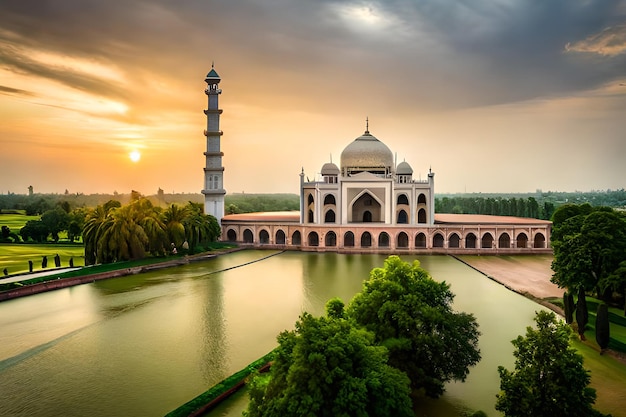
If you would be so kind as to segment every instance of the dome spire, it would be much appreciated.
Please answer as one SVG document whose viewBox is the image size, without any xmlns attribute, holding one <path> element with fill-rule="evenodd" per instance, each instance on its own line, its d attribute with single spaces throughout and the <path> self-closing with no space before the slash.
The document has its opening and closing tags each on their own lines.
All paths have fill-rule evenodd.
<svg viewBox="0 0 626 417">
<path fill-rule="evenodd" d="M 366 117 L 366 127 L 365 134 L 369 134 L 369 121 L 367 115 Z"/>
</svg>

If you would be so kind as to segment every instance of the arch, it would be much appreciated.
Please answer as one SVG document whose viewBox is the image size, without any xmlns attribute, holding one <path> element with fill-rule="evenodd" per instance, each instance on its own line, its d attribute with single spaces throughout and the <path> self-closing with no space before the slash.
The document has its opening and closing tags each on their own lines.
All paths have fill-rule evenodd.
<svg viewBox="0 0 626 417">
<path fill-rule="evenodd" d="M 421 193 L 418 197 L 417 203 L 420 204 L 425 204 L 427 203 L 425 194 Z"/>
<path fill-rule="evenodd" d="M 324 205 L 325 205 L 329 204 L 336 205 L 336 203 L 335 196 L 331 194 L 327 194 L 324 199 Z"/>
<path fill-rule="evenodd" d="M 243 235 L 243 236 L 244 243 L 253 243 L 254 241 L 254 239 L 252 231 L 249 229 L 245 229 Z"/>
<path fill-rule="evenodd" d="M 409 204 L 407 195 L 405 194 L 401 194 L 397 196 L 397 205 L 403 204 L 407 205 Z"/>
<path fill-rule="evenodd" d="M 458 234 L 457 233 L 453 233 L 449 236 L 448 243 L 448 247 L 451 248 L 460 248 L 460 238 Z"/>
<path fill-rule="evenodd" d="M 425 234 L 420 232 L 415 237 L 415 247 L 418 248 L 426 248 L 426 238 Z"/>
<path fill-rule="evenodd" d="M 308 221 L 309 223 L 313 223 L 314 221 L 314 214 L 312 210 L 309 210 L 308 213 Z"/>
<path fill-rule="evenodd" d="M 354 222 L 378 222 L 382 221 L 383 210 L 382 209 L 382 204 L 377 197 L 364 190 L 357 198 L 353 199 L 350 205 L 350 216 L 349 221 Z M 371 217 L 371 220 L 367 220 Z M 369 212 L 369 214 L 365 213 Z"/>
<path fill-rule="evenodd" d="M 527 248 L 528 242 L 528 238 L 526 234 L 522 232 L 522 233 L 519 234 L 516 239 L 516 247 L 519 248 Z"/>
<path fill-rule="evenodd" d="M 283 230 L 279 229 L 276 233 L 275 238 L 275 243 L 278 244 L 282 244 L 282 245 L 286 244 L 286 236 Z"/>
<path fill-rule="evenodd" d="M 474 233 L 469 233 L 466 235 L 465 242 L 465 248 L 467 249 L 472 248 L 476 248 L 477 237 L 476 236 Z"/>
<path fill-rule="evenodd" d="M 344 244 L 343 242 L 344 247 L 354 247 L 354 236 L 353 232 L 349 231 L 344 234 Z"/>
<path fill-rule="evenodd" d="M 300 231 L 296 230 L 292 235 L 292 240 L 291 238 L 292 245 L 301 245 L 301 235 Z"/>
<path fill-rule="evenodd" d="M 418 223 L 427 223 L 426 212 L 427 211 L 423 208 L 420 208 L 418 212 Z"/>
<path fill-rule="evenodd" d="M 314 232 L 310 232 L 308 236 L 308 245 L 311 246 L 319 246 L 319 236 L 316 232 L 312 231 Z"/>
<path fill-rule="evenodd" d="M 511 241 L 509 233 L 503 232 L 500 236 L 498 240 L 498 248 L 510 248 L 511 246 Z"/>
<path fill-rule="evenodd" d="M 490 249 L 493 247 L 493 243 L 494 239 L 491 233 L 487 232 L 482 236 L 481 243 L 481 248 L 486 249 Z"/>
<path fill-rule="evenodd" d="M 400 224 L 408 224 L 408 215 L 406 211 L 404 210 L 400 210 L 398 213 L 397 223 Z"/>
<path fill-rule="evenodd" d="M 437 247 L 442 248 L 444 247 L 444 238 L 442 234 L 438 232 L 433 236 L 433 247 Z"/>
<path fill-rule="evenodd" d="M 546 241 L 545 236 L 541 233 L 540 232 L 536 234 L 534 238 L 534 242 L 533 247 L 536 248 L 545 248 L 546 246 Z"/>
<path fill-rule="evenodd" d="M 389 247 L 390 245 L 390 238 L 388 234 L 389 233 L 383 232 L 380 233 L 378 237 L 378 247 Z"/>
<path fill-rule="evenodd" d="M 307 199 L 308 205 L 310 205 L 314 203 L 314 198 L 312 194 L 309 194 Z"/>
<path fill-rule="evenodd" d="M 337 238 L 335 232 L 331 231 L 329 231 L 325 236 L 325 246 L 328 247 L 332 247 L 336 246 Z"/>
<path fill-rule="evenodd" d="M 327 211 L 324 218 L 324 222 L 327 223 L 335 223 L 336 221 L 335 211 L 331 209 Z"/>
<path fill-rule="evenodd" d="M 397 247 L 400 248 L 408 248 L 409 244 L 408 235 L 404 232 L 400 232 L 397 236 Z"/>
<path fill-rule="evenodd" d="M 268 234 L 267 230 L 264 229 L 259 232 L 259 242 L 262 244 L 269 244 L 269 232 Z"/>
<path fill-rule="evenodd" d="M 370 233 L 366 231 L 361 236 L 361 247 L 371 247 L 372 243 L 372 238 Z"/>
<path fill-rule="evenodd" d="M 237 240 L 237 234 L 235 230 L 231 229 L 230 228 L 227 232 L 227 240 L 230 242 L 236 242 Z"/>
</svg>

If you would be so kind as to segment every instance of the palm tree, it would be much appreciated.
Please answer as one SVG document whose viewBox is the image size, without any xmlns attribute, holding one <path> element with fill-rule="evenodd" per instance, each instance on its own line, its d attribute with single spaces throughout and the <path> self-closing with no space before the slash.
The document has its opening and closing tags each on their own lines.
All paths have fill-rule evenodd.
<svg viewBox="0 0 626 417">
<path fill-rule="evenodd" d="M 119 201 L 111 200 L 109 202 L 98 206 L 87 214 L 85 223 L 83 229 L 83 239 L 85 247 L 85 265 L 91 265 L 97 263 L 97 248 L 101 233 L 100 229 L 112 209 L 121 207 L 121 203 Z"/>
<path fill-rule="evenodd" d="M 146 250 L 149 244 L 149 239 L 143 228 L 138 224 L 133 214 L 133 208 L 131 204 L 112 210 L 100 227 L 100 234 L 97 246 L 97 262 L 106 263 L 135 259 L 145 258 Z"/>
<path fill-rule="evenodd" d="M 163 213 L 163 219 L 165 223 L 168 237 L 170 242 L 177 248 L 181 247 L 186 238 L 186 231 L 185 224 L 191 212 L 187 206 L 182 207 L 172 203 Z"/>
</svg>

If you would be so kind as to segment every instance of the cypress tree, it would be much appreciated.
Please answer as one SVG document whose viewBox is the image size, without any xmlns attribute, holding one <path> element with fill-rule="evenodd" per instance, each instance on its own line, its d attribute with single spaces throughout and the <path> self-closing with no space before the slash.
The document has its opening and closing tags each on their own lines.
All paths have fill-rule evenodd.
<svg viewBox="0 0 626 417">
<path fill-rule="evenodd" d="M 588 322 L 588 312 L 584 287 L 579 287 L 578 298 L 576 308 L 576 319 L 578 326 L 578 332 L 581 340 L 586 340 L 584 334 L 585 329 Z"/>
<path fill-rule="evenodd" d="M 595 324 L 596 332 L 596 340 L 601 349 L 600 354 L 604 353 L 608 346 L 610 338 L 610 329 L 607 305 L 603 303 L 599 305 L 596 314 L 596 320 Z"/>
<path fill-rule="evenodd" d="M 574 301 L 573 295 L 568 292 L 564 292 L 563 297 L 564 312 L 567 325 L 574 322 L 574 314 L 576 307 Z"/>
</svg>

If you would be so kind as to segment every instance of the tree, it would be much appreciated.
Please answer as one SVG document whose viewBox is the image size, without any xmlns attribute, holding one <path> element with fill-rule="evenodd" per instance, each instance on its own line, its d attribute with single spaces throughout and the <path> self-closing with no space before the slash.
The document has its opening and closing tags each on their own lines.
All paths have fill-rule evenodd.
<svg viewBox="0 0 626 417">
<path fill-rule="evenodd" d="M 527 327 L 525 337 L 519 336 L 511 342 L 515 347 L 515 370 L 511 372 L 500 365 L 498 369 L 501 381 L 500 387 L 501 391 L 497 396 L 496 410 L 503 412 L 506 417 L 577 417 L 604 416 L 592 408 L 596 398 L 595 389 L 588 387 L 591 375 L 583 367 L 583 358 L 570 344 L 571 330 L 568 325 L 557 320 L 553 312 L 539 311 L 535 318 L 537 329 Z"/>
<path fill-rule="evenodd" d="M 578 333 L 581 340 L 585 340 L 585 336 L 584 334 L 588 320 L 588 310 L 586 300 L 586 296 L 584 288 L 580 286 L 578 294 L 578 298 L 576 306 L 576 320 L 578 328 Z"/>
<path fill-rule="evenodd" d="M 612 274 L 611 273 L 603 283 L 603 291 L 609 290 L 615 291 L 623 295 L 622 301 L 624 302 L 624 314 L 626 317 L 626 261 L 621 261 L 617 268 Z"/>
<path fill-rule="evenodd" d="M 601 350 L 600 353 L 602 354 L 608 347 L 610 339 L 610 328 L 608 312 L 608 308 L 606 304 L 602 303 L 598 307 L 596 314 L 595 330 L 596 332 L 596 340 Z"/>
<path fill-rule="evenodd" d="M 295 326 L 295 330 L 282 332 L 278 337 L 278 346 L 269 376 L 257 376 L 250 385 L 250 401 L 245 415 L 249 417 L 350 416 L 413 416 L 409 392 L 409 380 L 403 373 L 387 364 L 387 352 L 385 348 L 374 345 L 374 337 L 370 332 L 356 327 L 343 313 L 343 302 L 335 299 L 327 303 L 327 316 L 317 318 L 303 312 Z"/>
<path fill-rule="evenodd" d="M 376 268 L 371 271 L 370 278 L 363 285 L 362 291 L 354 297 L 349 306 L 348 313 L 358 323 L 374 333 L 376 342 L 386 347 L 389 351 L 389 364 L 405 372 L 410 379 L 412 389 L 424 389 L 428 396 L 437 397 L 443 393 L 445 383 L 451 380 L 465 381 L 470 368 L 480 360 L 480 352 L 478 348 L 478 325 L 472 314 L 454 312 L 451 306 L 454 296 L 448 284 L 434 281 L 416 260 L 411 264 L 404 262 L 397 256 L 391 256 L 385 260 L 384 268 Z"/>
<path fill-rule="evenodd" d="M 68 229 L 70 218 L 69 214 L 61 207 L 57 206 L 56 208 L 45 211 L 41 217 L 41 221 L 45 224 L 49 231 L 55 243 L 58 242 L 59 238 L 58 233 Z"/>
<path fill-rule="evenodd" d="M 28 220 L 24 226 L 20 230 L 20 235 L 25 243 L 30 239 L 36 242 L 41 243 L 45 242 L 50 232 L 46 225 L 40 220 Z"/>
<path fill-rule="evenodd" d="M 564 292 L 563 298 L 564 310 L 565 319 L 567 324 L 573 323 L 574 319 L 574 314 L 576 307 L 574 303 L 573 295 L 569 292 Z"/>
</svg>

